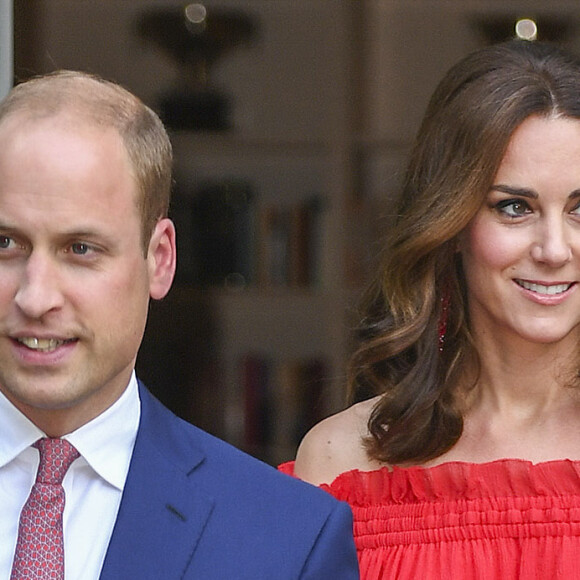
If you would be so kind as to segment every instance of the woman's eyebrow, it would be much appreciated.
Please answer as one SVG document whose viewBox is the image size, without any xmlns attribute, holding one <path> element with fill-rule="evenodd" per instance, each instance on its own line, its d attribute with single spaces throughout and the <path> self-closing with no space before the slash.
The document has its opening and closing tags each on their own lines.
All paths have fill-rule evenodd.
<svg viewBox="0 0 580 580">
<path fill-rule="evenodd" d="M 503 184 L 495 184 L 490 187 L 490 191 L 493 190 L 511 195 L 524 197 L 532 199 L 538 199 L 539 195 L 535 190 L 529 188 L 521 187 L 510 186 Z M 580 197 L 580 188 L 574 190 L 568 195 L 568 199 L 575 199 Z"/>
<path fill-rule="evenodd" d="M 537 199 L 539 197 L 537 192 L 529 188 L 510 186 L 502 184 L 495 184 L 490 187 L 490 190 L 493 190 L 510 195 L 525 197 L 533 199 Z"/>
</svg>

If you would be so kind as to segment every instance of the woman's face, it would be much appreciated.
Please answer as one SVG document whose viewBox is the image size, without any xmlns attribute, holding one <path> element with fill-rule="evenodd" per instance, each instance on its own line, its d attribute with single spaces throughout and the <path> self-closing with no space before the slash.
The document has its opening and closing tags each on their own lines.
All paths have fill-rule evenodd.
<svg viewBox="0 0 580 580">
<path fill-rule="evenodd" d="M 533 116 L 523 122 L 513 134 L 492 186 L 483 205 L 460 237 L 459 244 L 466 278 L 471 326 L 475 337 L 487 335 L 499 339 L 514 337 L 538 343 L 552 343 L 567 339 L 578 340 L 580 319 L 580 121 L 568 118 L 548 118 Z"/>
</svg>

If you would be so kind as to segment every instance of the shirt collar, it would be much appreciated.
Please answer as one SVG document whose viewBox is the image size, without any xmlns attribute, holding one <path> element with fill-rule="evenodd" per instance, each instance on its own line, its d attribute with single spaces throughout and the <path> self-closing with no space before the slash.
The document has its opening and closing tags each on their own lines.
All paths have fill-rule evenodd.
<svg viewBox="0 0 580 580">
<path fill-rule="evenodd" d="M 133 372 L 128 386 L 116 402 L 99 416 L 63 438 L 71 442 L 94 471 L 107 482 L 120 490 L 123 489 L 128 471 L 140 419 L 140 401 L 136 376 Z M 46 436 L 0 392 L 0 467 L 6 465 L 41 437 Z"/>
<path fill-rule="evenodd" d="M 4 467 L 14 459 L 23 451 L 32 445 L 35 441 L 44 436 L 44 433 L 37 427 L 6 398 L 4 394 L 0 392 L 0 467 Z"/>
</svg>

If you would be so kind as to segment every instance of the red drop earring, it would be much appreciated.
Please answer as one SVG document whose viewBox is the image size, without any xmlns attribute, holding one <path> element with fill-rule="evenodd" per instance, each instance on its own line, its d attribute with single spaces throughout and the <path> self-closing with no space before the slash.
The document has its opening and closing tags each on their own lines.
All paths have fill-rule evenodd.
<svg viewBox="0 0 580 580">
<path fill-rule="evenodd" d="M 449 309 L 451 298 L 451 291 L 449 285 L 447 285 L 440 299 L 440 312 L 438 328 L 438 343 L 439 353 L 443 352 L 447 330 L 449 313 Z"/>
</svg>

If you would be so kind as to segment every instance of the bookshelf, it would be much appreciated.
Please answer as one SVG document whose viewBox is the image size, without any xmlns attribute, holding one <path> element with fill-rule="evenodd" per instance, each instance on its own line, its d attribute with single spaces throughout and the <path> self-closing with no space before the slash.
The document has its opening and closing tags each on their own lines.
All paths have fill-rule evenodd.
<svg viewBox="0 0 580 580">
<path fill-rule="evenodd" d="M 199 248 L 189 246 L 195 235 L 195 206 L 209 189 L 223 199 L 243 199 L 247 202 L 230 222 L 229 232 L 242 232 L 242 242 L 234 245 L 243 255 L 224 259 L 234 270 L 217 267 L 202 290 L 211 299 L 217 330 L 219 380 L 223 403 L 223 431 L 219 434 L 236 445 L 273 464 L 293 457 L 300 439 L 311 425 L 344 405 L 343 367 L 349 339 L 344 314 L 349 295 L 344 285 L 344 262 L 343 249 L 348 198 L 351 186 L 351 143 L 353 114 L 352 81 L 353 54 L 349 51 L 353 17 L 359 8 L 342 0 L 314 2 L 294 1 L 255 1 L 244 4 L 259 13 L 260 41 L 238 58 L 238 67 L 219 72 L 235 95 L 234 129 L 227 133 L 206 134 L 178 131 L 172 134 L 176 160 L 177 202 L 175 219 L 182 234 L 180 285 L 197 286 L 195 264 L 200 265 Z M 207 238 L 206 255 L 215 255 Z"/>
<path fill-rule="evenodd" d="M 392 219 L 392 207 L 411 142 L 429 96 L 444 71 L 460 57 L 485 42 L 474 23 L 489 15 L 508 18 L 524 13 L 559 15 L 572 23 L 580 21 L 577 0 L 500 0 L 205 0 L 207 8 L 241 9 L 255 20 L 256 32 L 252 41 L 230 52 L 213 69 L 213 84 L 231 98 L 230 129 L 217 131 L 170 130 L 175 153 L 176 185 L 172 213 L 178 227 L 179 271 L 175 286 L 165 301 L 154 304 L 137 369 L 157 394 L 185 418 L 272 463 L 292 458 L 300 435 L 314 422 L 344 406 L 344 365 L 350 346 L 354 303 L 375 262 L 380 238 Z M 177 72 L 173 62 L 133 31 L 145 3 L 122 0 L 47 0 L 15 3 L 15 71 L 19 77 L 60 67 L 90 70 L 123 83 L 155 108 L 164 90 L 174 84 Z M 185 3 L 175 0 L 150 0 L 147 7 L 177 7 Z"/>
</svg>

